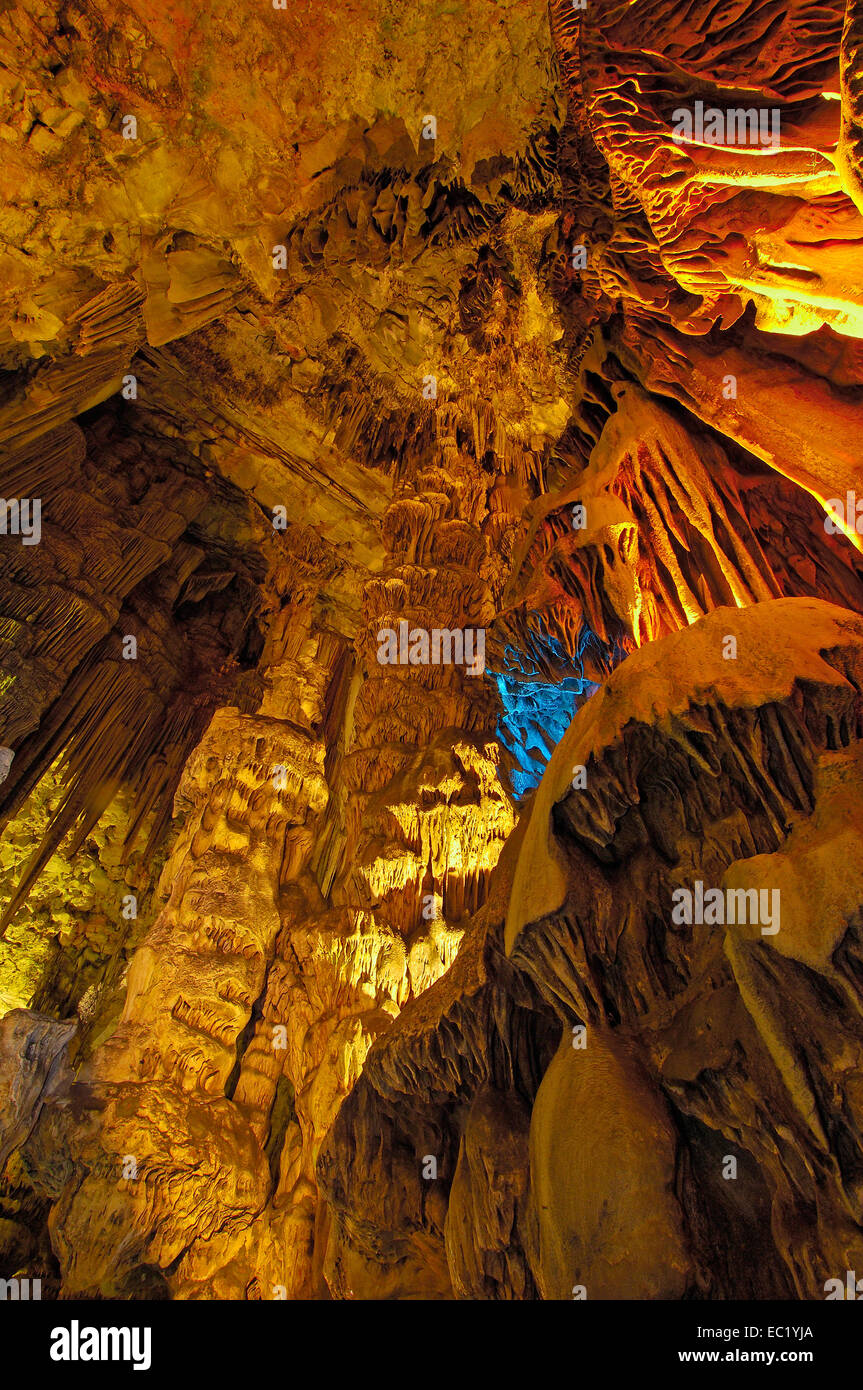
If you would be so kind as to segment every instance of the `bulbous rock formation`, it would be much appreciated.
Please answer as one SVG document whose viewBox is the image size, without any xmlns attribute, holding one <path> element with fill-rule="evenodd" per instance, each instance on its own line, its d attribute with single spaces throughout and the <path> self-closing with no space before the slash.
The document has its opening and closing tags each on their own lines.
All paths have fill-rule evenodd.
<svg viewBox="0 0 863 1390">
<path fill-rule="evenodd" d="M 0 1274 L 42 1279 L 43 1297 L 129 1299 L 814 1299 L 863 1262 L 863 815 L 863 475 L 863 28 L 858 4 L 813 4 L 472 0 L 460 6 L 373 0 L 156 5 L 14 0 L 0 12 Z"/>
</svg>

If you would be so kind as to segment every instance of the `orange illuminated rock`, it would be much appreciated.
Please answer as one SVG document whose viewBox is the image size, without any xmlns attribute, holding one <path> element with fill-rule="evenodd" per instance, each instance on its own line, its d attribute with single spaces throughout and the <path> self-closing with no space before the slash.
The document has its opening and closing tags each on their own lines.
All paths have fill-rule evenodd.
<svg viewBox="0 0 863 1390">
<path fill-rule="evenodd" d="M 0 8 L 0 1087 L 7 1095 L 0 1181 L 0 1272 L 24 1270 L 62 1298 L 533 1298 L 816 1297 L 823 1280 L 860 1265 L 859 898 L 857 805 L 863 528 L 863 150 L 860 5 L 805 0 L 737 4 L 488 0 L 406 6 L 398 0 L 215 0 L 211 6 L 10 1 Z"/>
</svg>

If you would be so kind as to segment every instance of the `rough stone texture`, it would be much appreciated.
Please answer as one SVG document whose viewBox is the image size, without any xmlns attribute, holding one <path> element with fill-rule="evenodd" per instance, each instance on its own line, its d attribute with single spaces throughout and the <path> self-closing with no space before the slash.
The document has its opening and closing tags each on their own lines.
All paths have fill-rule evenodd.
<svg viewBox="0 0 863 1390">
<path fill-rule="evenodd" d="M 863 486 L 863 115 L 860 6 L 800 0 L 716 7 L 638 0 L 574 9 L 569 0 L 296 0 L 284 12 L 267 3 L 13 0 L 0 13 L 0 492 L 42 501 L 40 543 L 0 534 L 0 748 L 0 945 L 0 1089 L 5 1089 L 0 1209 L 0 1274 L 24 1272 L 64 1297 L 476 1299 L 822 1297 L 824 1281 L 862 1263 L 860 774 L 863 577 L 854 515 L 829 525 L 828 504 Z M 727 892 L 780 891 L 781 925 L 675 922 L 672 894 L 699 881 Z M 379 662 L 382 631 L 482 630 L 484 667 Z M 776 146 L 674 138 L 677 110 L 695 105 L 781 113 Z"/>
<path fill-rule="evenodd" d="M 418 1130 L 438 1142 L 440 1186 L 450 1189 L 446 1243 L 456 1291 L 474 1297 L 524 1297 L 524 1275 L 512 1255 L 521 1247 L 541 1297 L 568 1298 L 578 1284 L 592 1297 L 818 1296 L 834 1268 L 853 1268 L 863 1255 L 859 1210 L 860 1120 L 856 1116 L 860 1047 L 860 891 L 859 832 L 853 808 L 860 771 L 863 618 L 819 601 L 779 600 L 738 610 L 724 609 L 633 654 L 577 716 L 552 758 L 522 833 L 513 876 L 508 845 L 487 906 L 473 921 L 469 940 L 479 943 L 498 901 L 509 902 L 505 957 L 495 951 L 466 944 L 454 968 L 375 1045 L 326 1145 L 325 1182 L 344 1229 L 366 1253 L 420 1222 L 436 1237 L 436 1217 L 390 1184 L 390 1164 Z M 782 920 L 775 934 L 750 921 L 675 925 L 672 893 L 698 880 L 724 889 L 779 888 Z M 508 1142 L 476 1197 L 473 1189 L 485 1155 L 495 1151 L 495 1102 L 488 1085 L 509 1094 Z M 500 1221 L 508 1221 L 511 1268 L 493 1285 L 476 1273 L 476 1250 L 494 1254 Z M 525 1066 L 515 1071 L 515 1046 L 542 1062 L 555 1019 L 561 1041 L 538 1086 Z M 587 789 L 572 788 L 572 768 L 587 768 Z M 526 1152 L 524 1102 L 532 1103 L 529 1161 Z M 519 1023 L 520 1001 L 532 1002 L 532 1027 Z M 721 655 L 728 635 L 738 637 L 736 661 Z M 722 1181 L 728 1156 L 739 1165 L 736 1182 Z M 393 1137 L 374 1157 L 386 1124 Z M 530 1188 L 526 1213 L 517 1198 Z M 508 1196 L 491 1202 L 499 1183 Z"/>
<path fill-rule="evenodd" d="M 63 1053 L 75 1030 L 75 1024 L 61 1024 L 27 1010 L 12 1010 L 4 1015 L 0 1040 L 0 1063 L 2 1067 L 0 1090 L 3 1099 L 2 1128 L 0 1132 L 0 1160 L 4 1165 L 10 1154 L 28 1138 L 38 1119 L 39 1113 L 63 1063 Z"/>
</svg>

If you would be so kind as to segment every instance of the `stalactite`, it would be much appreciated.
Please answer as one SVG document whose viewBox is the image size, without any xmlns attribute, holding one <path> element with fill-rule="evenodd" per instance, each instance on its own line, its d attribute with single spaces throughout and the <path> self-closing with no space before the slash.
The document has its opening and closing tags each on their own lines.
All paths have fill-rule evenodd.
<svg viewBox="0 0 863 1390">
<path fill-rule="evenodd" d="M 863 593 L 859 445 L 863 373 L 860 4 L 835 0 L 748 3 L 478 0 L 456 5 L 215 3 L 144 7 L 10 2 L 0 7 L 0 1093 L 0 1278 L 25 1270 L 61 1299 L 572 1299 L 812 1299 L 863 1259 L 861 1242 L 859 752 Z"/>
</svg>

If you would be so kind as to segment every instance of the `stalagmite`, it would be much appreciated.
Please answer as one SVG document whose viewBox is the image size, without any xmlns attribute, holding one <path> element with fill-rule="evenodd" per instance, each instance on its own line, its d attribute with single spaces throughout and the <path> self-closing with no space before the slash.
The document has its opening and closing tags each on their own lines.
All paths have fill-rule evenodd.
<svg viewBox="0 0 863 1390">
<path fill-rule="evenodd" d="M 35 1280 L 45 1301 L 601 1300 L 690 1303 L 821 1300 L 863 1271 L 863 825 L 859 796 L 863 733 L 863 21 L 858 0 L 746 0 L 725 9 L 694 0 L 492 0 L 283 4 L 246 0 L 147 6 L 9 0 L 0 11 L 0 1290 Z"/>
</svg>

